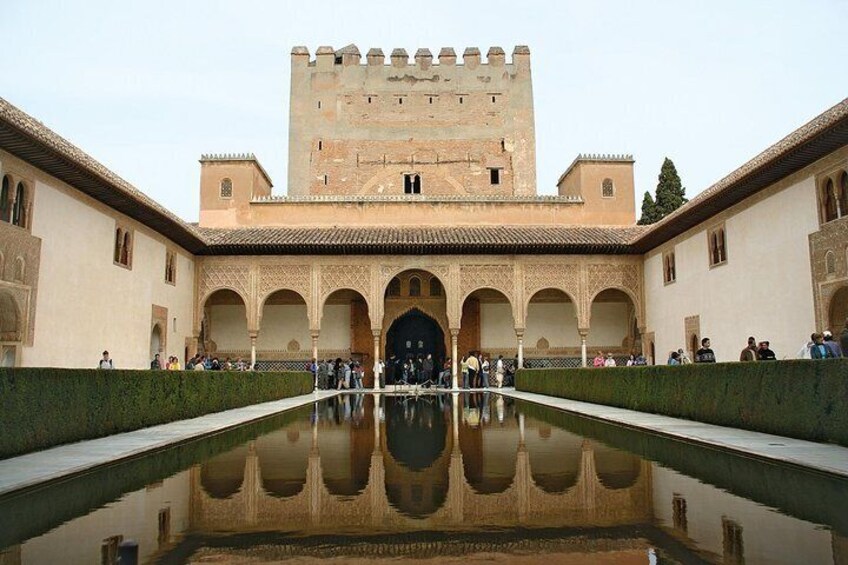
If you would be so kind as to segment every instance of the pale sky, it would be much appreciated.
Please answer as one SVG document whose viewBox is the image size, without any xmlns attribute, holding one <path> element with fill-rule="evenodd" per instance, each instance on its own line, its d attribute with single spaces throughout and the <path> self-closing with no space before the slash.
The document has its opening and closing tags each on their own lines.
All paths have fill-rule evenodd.
<svg viewBox="0 0 848 565">
<path fill-rule="evenodd" d="M 293 45 L 341 47 L 354 42 L 363 54 L 371 47 L 403 47 L 412 55 L 418 47 L 428 47 L 435 55 L 443 45 L 455 48 L 501 46 L 510 54 L 515 44 L 530 45 L 535 101 L 538 194 L 554 194 L 556 180 L 578 153 L 632 153 L 635 159 L 637 217 L 644 190 L 654 190 L 663 157 L 674 160 L 690 198 L 799 126 L 848 96 L 848 1 L 707 1 L 593 2 L 489 1 L 248 2 L 177 1 L 159 2 L 1 0 L 0 13 L 0 96 L 38 119 L 186 220 L 197 221 L 199 196 L 199 158 L 202 153 L 254 152 L 272 177 L 275 195 L 286 194 L 290 52 Z"/>
</svg>

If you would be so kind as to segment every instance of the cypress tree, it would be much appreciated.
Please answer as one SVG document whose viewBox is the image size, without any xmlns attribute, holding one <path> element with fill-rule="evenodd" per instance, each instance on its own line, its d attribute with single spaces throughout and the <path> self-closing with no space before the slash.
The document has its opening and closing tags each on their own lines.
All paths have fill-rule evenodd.
<svg viewBox="0 0 848 565">
<path fill-rule="evenodd" d="M 637 223 L 639 225 L 649 225 L 654 223 L 659 219 L 658 214 L 658 210 L 653 198 L 652 197 L 650 191 L 645 191 L 641 209 L 642 211 L 641 217 Z"/>
<path fill-rule="evenodd" d="M 681 180 L 672 161 L 666 157 L 662 165 L 658 179 L 658 183 L 656 191 L 656 204 L 657 214 L 655 222 L 671 213 L 688 201 L 685 195 L 685 187 L 682 186 Z"/>
</svg>

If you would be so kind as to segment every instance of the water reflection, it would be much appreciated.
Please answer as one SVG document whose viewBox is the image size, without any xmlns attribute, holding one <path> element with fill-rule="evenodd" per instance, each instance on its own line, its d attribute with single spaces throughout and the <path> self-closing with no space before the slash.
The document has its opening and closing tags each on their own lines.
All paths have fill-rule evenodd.
<svg viewBox="0 0 848 565">
<path fill-rule="evenodd" d="M 0 563 L 101 562 L 122 536 L 140 540 L 143 559 L 179 563 L 192 559 L 225 561 L 255 554 L 255 545 L 274 549 L 265 555 L 269 561 L 298 556 L 419 557 L 428 551 L 457 556 L 480 550 L 582 555 L 601 550 L 617 559 L 647 563 L 650 550 L 667 562 L 839 562 L 848 555 L 845 537 L 814 524 L 818 520 L 848 531 L 842 512 L 825 508 L 826 500 L 839 507 L 848 501 L 846 482 L 812 476 L 624 430 L 485 393 L 428 395 L 345 395 L 315 404 L 311 410 L 290 416 L 283 425 L 267 427 L 198 459 L 187 458 L 182 470 L 133 493 L 58 527 L 45 509 L 42 517 L 26 514 L 42 505 L 36 493 L 20 504 L 0 503 Z M 60 516 L 71 516 L 58 501 L 51 510 Z M 668 464 L 671 468 L 640 458 L 633 451 Z M 732 492 L 717 489 L 693 477 L 701 477 Z M 788 516 L 757 503 L 785 508 Z"/>
</svg>

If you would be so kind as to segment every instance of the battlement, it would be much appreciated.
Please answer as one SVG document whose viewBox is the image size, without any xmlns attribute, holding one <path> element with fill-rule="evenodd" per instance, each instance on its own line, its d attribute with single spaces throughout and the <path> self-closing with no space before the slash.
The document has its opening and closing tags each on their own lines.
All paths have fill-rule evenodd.
<svg viewBox="0 0 848 565">
<path fill-rule="evenodd" d="M 269 187 L 273 186 L 271 179 L 267 172 L 253 153 L 212 153 L 208 154 L 202 154 L 199 161 L 202 165 L 215 163 L 219 164 L 223 164 L 239 162 L 251 163 L 255 166 L 264 178 Z"/>
<path fill-rule="evenodd" d="M 316 66 L 322 68 L 332 67 L 336 65 L 345 66 L 360 65 L 361 53 L 354 43 L 337 50 L 330 46 L 321 46 L 316 49 L 314 59 L 310 59 L 310 50 L 305 46 L 294 46 L 291 52 L 292 62 L 303 66 Z M 493 46 L 488 49 L 485 63 L 482 59 L 479 47 L 470 46 L 463 51 L 463 66 L 473 69 L 480 65 L 503 66 L 507 64 L 505 50 L 498 46 Z M 451 47 L 442 47 L 439 51 L 437 61 L 434 65 L 432 52 L 427 48 L 420 48 L 416 50 L 413 64 L 424 71 L 432 66 L 453 66 L 457 65 L 456 51 Z M 410 65 L 408 51 L 403 48 L 393 48 L 388 63 L 391 67 L 402 68 Z M 386 66 L 386 57 L 381 48 L 370 48 L 366 55 L 365 66 Z M 525 64 L 529 62 L 530 51 L 527 45 L 516 45 L 512 53 L 512 65 Z"/>
</svg>

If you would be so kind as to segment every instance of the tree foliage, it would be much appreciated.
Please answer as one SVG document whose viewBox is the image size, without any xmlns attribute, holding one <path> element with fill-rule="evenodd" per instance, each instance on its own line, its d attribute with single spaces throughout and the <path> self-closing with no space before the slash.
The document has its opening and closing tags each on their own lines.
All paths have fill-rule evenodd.
<svg viewBox="0 0 848 565">
<path fill-rule="evenodd" d="M 647 225 L 655 223 L 676 210 L 688 201 L 685 195 L 685 190 L 673 162 L 666 157 L 661 167 L 656 190 L 656 199 L 652 198 L 650 192 L 646 192 L 642 206 L 642 216 L 639 221 L 638 225 Z"/>
</svg>

